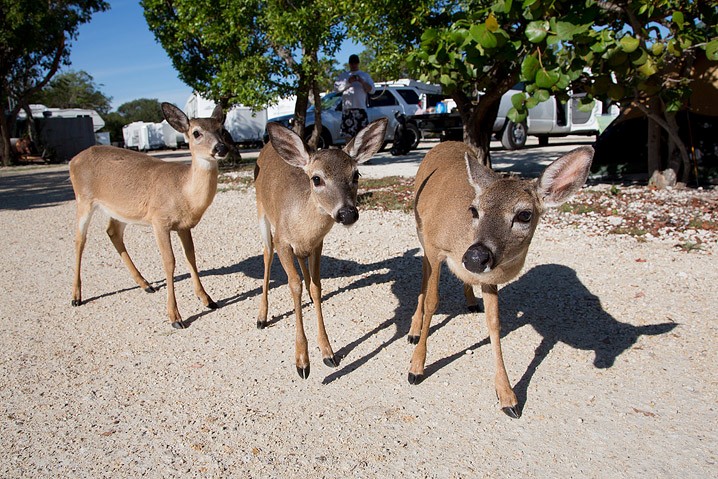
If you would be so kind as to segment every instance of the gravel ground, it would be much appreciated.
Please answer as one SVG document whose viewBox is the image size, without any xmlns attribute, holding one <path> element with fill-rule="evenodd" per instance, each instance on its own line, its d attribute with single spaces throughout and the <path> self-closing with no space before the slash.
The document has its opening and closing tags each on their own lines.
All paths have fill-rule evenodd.
<svg viewBox="0 0 718 479">
<path fill-rule="evenodd" d="M 193 234 L 205 287 L 221 309 L 206 311 L 195 297 L 176 237 L 178 307 L 191 327 L 173 331 L 166 319 L 164 274 L 150 229 L 128 227 L 126 245 L 139 269 L 161 291 L 150 295 L 136 287 L 106 237 L 101 213 L 92 222 L 83 265 L 84 306 L 71 308 L 74 202 L 65 167 L 0 174 L 0 228 L 4 233 L 0 274 L 6 287 L 0 305 L 0 478 L 188 477 L 418 477 L 422 478 L 527 477 L 706 477 L 716 475 L 718 456 L 718 395 L 717 352 L 718 261 L 712 235 L 695 222 L 697 234 L 652 230 L 642 235 L 605 234 L 620 221 L 574 211 L 552 212 L 538 229 L 523 275 L 500 289 L 504 354 L 508 372 L 524 411 L 521 419 L 513 420 L 500 413 L 493 389 L 493 364 L 483 316 L 466 312 L 459 282 L 445 271 L 441 286 L 442 298 L 429 341 L 426 380 L 411 387 L 406 378 L 412 347 L 405 339 L 420 283 L 421 262 L 411 214 L 365 210 L 353 228 L 335 227 L 325 240 L 323 265 L 323 304 L 328 334 L 342 363 L 335 370 L 324 366 L 317 348 L 313 307 L 304 293 L 312 372 L 308 380 L 300 380 L 294 368 L 294 325 L 290 295 L 279 262 L 275 261 L 270 299 L 271 327 L 259 332 L 255 326 L 261 287 L 262 263 L 253 189 L 221 192 Z M 610 204 L 596 200 L 618 218 L 630 216 L 629 202 Z M 712 192 L 691 192 L 702 209 L 716 199 Z M 701 248 L 674 247 L 678 243 L 694 241 L 701 237 Z"/>
</svg>

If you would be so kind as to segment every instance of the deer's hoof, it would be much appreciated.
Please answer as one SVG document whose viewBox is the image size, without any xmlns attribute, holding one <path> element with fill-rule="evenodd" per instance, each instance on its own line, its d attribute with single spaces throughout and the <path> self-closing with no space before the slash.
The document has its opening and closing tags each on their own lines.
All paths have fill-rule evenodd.
<svg viewBox="0 0 718 479">
<path fill-rule="evenodd" d="M 470 305 L 468 306 L 468 310 L 473 313 L 478 313 L 483 311 L 483 308 L 478 304 L 474 305 Z"/>
<path fill-rule="evenodd" d="M 157 291 L 153 286 L 149 285 L 145 288 L 144 287 L 144 291 L 148 293 L 155 293 Z"/>
<path fill-rule="evenodd" d="M 329 367 L 336 367 L 339 365 L 339 361 L 337 360 L 336 356 L 331 356 L 333 357 L 328 357 L 323 359 L 324 364 Z"/>
<path fill-rule="evenodd" d="M 419 340 L 419 336 L 408 335 L 407 337 L 407 341 L 411 344 L 415 345 L 418 344 Z"/>
<path fill-rule="evenodd" d="M 172 323 L 172 327 L 176 329 L 185 329 L 186 327 L 182 320 L 178 321 L 176 321 Z"/>
<path fill-rule="evenodd" d="M 256 324 L 257 325 L 257 329 L 261 329 L 259 330 L 266 328 L 267 324 L 267 321 L 265 320 L 258 320 Z"/>
<path fill-rule="evenodd" d="M 408 375 L 408 382 L 413 385 L 417 385 L 418 384 L 422 381 L 424 375 L 420 374 L 416 374 L 409 372 Z"/>
<path fill-rule="evenodd" d="M 218 309 L 219 307 L 217 303 L 211 300 L 210 300 L 206 307 L 213 310 Z"/>
<path fill-rule="evenodd" d="M 71 305 L 74 307 L 76 307 L 82 305 L 82 301 L 78 299 L 74 299 L 71 301 Z"/>
<path fill-rule="evenodd" d="M 514 419 L 517 419 L 521 417 L 521 411 L 518 406 L 515 406 L 503 407 L 502 410 L 505 414 Z"/>
<path fill-rule="evenodd" d="M 306 379 L 309 377 L 310 371 L 310 367 L 309 365 L 303 368 L 299 366 L 296 367 L 297 371 L 299 375 L 302 379 Z"/>
</svg>

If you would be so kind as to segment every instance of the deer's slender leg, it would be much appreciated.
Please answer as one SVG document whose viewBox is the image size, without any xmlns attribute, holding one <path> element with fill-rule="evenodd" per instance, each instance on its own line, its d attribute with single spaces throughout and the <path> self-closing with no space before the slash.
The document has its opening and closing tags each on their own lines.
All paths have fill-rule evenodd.
<svg viewBox="0 0 718 479">
<path fill-rule="evenodd" d="M 499 314 L 498 291 L 497 285 L 482 284 L 482 294 L 486 311 L 486 319 L 495 362 L 495 386 L 500 405 L 503 411 L 508 415 L 514 418 L 519 418 L 521 414 L 516 396 L 511 387 L 504 364 L 500 341 L 500 323 Z"/>
<path fill-rule="evenodd" d="M 310 275 L 307 263 L 308 259 L 306 258 L 297 258 L 297 261 L 300 267 L 306 290 L 310 292 L 310 286 L 311 282 Z M 313 302 L 313 298 L 312 299 Z"/>
<path fill-rule="evenodd" d="M 268 292 L 271 266 L 273 261 L 274 254 L 273 239 L 271 231 L 271 227 L 266 217 L 263 213 L 262 203 L 258 203 L 260 233 L 263 241 L 263 258 L 264 268 L 262 292 L 260 303 L 260 308 L 257 320 L 257 328 L 260 329 L 266 328 L 268 311 Z"/>
<path fill-rule="evenodd" d="M 481 312 L 482 308 L 477 299 L 474 293 L 472 284 L 464 283 L 463 288 L 464 295 L 466 299 L 466 303 L 468 308 L 470 312 Z"/>
<path fill-rule="evenodd" d="M 113 245 L 128 269 L 134 281 L 144 290 L 149 293 L 152 293 L 156 291 L 145 279 L 138 270 L 131 259 L 127 251 L 123 240 L 126 223 L 120 221 L 112 218 L 109 221 L 106 231 Z"/>
<path fill-rule="evenodd" d="M 174 279 L 175 259 L 171 243 L 170 230 L 157 224 L 153 224 L 153 228 L 155 236 L 161 255 L 166 278 L 167 288 L 167 307 L 169 320 L 174 328 L 182 330 L 185 326 L 183 322 L 177 306 L 174 288 Z"/>
<path fill-rule="evenodd" d="M 77 204 L 77 226 L 75 240 L 75 272 L 73 286 L 72 306 L 79 306 L 82 304 L 81 283 L 81 264 L 82 256 L 86 242 L 87 233 L 94 209 L 91 204 L 83 202 L 78 197 Z"/>
<path fill-rule="evenodd" d="M 323 359 L 324 364 L 330 367 L 338 367 L 338 360 L 335 356 L 326 332 L 321 305 L 321 297 L 322 291 L 321 287 L 320 266 L 323 242 L 320 242 L 318 246 L 312 252 L 309 257 L 309 271 L 311 279 L 311 283 L 309 288 L 311 297 L 316 310 L 318 325 L 318 342 Z"/>
<path fill-rule="evenodd" d="M 296 269 L 294 262 L 295 257 L 291 249 L 291 246 L 280 243 L 277 247 L 277 251 L 279 259 L 288 277 L 288 284 L 293 298 L 296 321 L 295 352 L 295 362 L 298 374 L 304 379 L 308 378 L 310 371 L 307 340 L 304 330 L 302 311 L 302 281 Z"/>
<path fill-rule="evenodd" d="M 412 344 L 417 344 L 418 342 L 424 316 L 424 301 L 425 301 L 427 285 L 429 277 L 429 269 L 427 256 L 425 254 L 422 258 L 422 275 L 421 290 L 417 300 L 417 307 L 412 318 L 410 329 L 407 338 L 408 342 Z"/>
<path fill-rule="evenodd" d="M 428 275 L 424 303 L 424 315 L 421 326 L 421 332 L 420 337 L 412 356 L 408 379 L 411 384 L 418 384 L 422 380 L 426 358 L 427 348 L 427 342 L 431 321 L 437 307 L 439 298 L 439 283 L 441 263 L 438 259 L 438 255 L 426 250 L 425 257 L 427 257 L 426 268 Z"/>
<path fill-rule="evenodd" d="M 178 230 L 177 232 L 183 247 L 187 263 L 189 267 L 195 293 L 198 298 L 202 301 L 203 305 L 211 309 L 216 309 L 219 307 L 210 297 L 203 287 L 200 280 L 196 264 L 196 258 L 194 245 L 190 229 L 185 230 Z"/>
</svg>

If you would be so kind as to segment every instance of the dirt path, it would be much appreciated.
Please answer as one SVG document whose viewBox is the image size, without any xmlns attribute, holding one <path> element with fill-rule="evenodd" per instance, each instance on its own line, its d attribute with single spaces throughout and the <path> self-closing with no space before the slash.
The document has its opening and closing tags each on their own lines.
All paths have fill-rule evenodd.
<svg viewBox="0 0 718 479">
<path fill-rule="evenodd" d="M 429 342 L 427 378 L 419 386 L 409 386 L 406 376 L 412 348 L 405 339 L 419 286 L 421 263 L 411 215 L 365 211 L 353 229 L 335 227 L 326 240 L 323 273 L 324 308 L 328 333 L 342 363 L 335 370 L 323 366 L 317 347 L 313 307 L 305 305 L 312 370 L 308 381 L 298 378 L 293 364 L 294 322 L 285 277 L 276 261 L 269 304 L 272 327 L 259 331 L 255 326 L 263 265 L 252 190 L 221 192 L 194 233 L 204 285 L 222 308 L 209 312 L 194 297 L 186 266 L 178 259 L 176 286 L 179 308 L 192 325 L 185 331 L 174 331 L 166 321 L 164 276 L 151 230 L 132 226 L 126 233 L 127 247 L 139 268 L 161 291 L 148 295 L 136 287 L 105 236 L 102 216 L 98 214 L 91 227 L 83 271 L 85 306 L 71 308 L 74 204 L 66 170 L 59 168 L 0 177 L 0 229 L 3 233 L 0 273 L 4 286 L 0 312 L 0 477 L 129 477 L 366 477 L 474 478 L 479 477 L 710 477 L 717 471 L 718 425 L 718 259 L 715 254 L 688 254 L 661 242 L 644 243 L 622 236 L 591 236 L 572 226 L 539 228 L 523 275 L 500 290 L 504 353 L 508 372 L 523 408 L 523 418 L 513 421 L 499 411 L 493 389 L 493 368 L 483 315 L 466 312 L 459 284 L 447 271 L 442 278 L 442 299 Z"/>
</svg>

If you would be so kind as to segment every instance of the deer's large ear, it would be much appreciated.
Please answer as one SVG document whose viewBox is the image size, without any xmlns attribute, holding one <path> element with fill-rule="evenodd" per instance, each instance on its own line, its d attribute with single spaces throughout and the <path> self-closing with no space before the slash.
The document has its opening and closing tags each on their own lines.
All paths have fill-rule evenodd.
<svg viewBox="0 0 718 479">
<path fill-rule="evenodd" d="M 467 152 L 464 154 L 469 183 L 473 186 L 475 190 L 479 193 L 491 183 L 496 180 L 497 176 L 492 170 L 484 165 L 482 160 L 483 154 L 479 151 L 477 155 Z"/>
<path fill-rule="evenodd" d="M 293 166 L 303 168 L 310 162 L 310 156 L 304 143 L 300 137 L 293 131 L 277 123 L 267 123 L 267 130 L 273 147 L 284 161 Z"/>
<path fill-rule="evenodd" d="M 356 160 L 360 164 L 369 160 L 373 155 L 377 153 L 383 144 L 388 122 L 388 118 L 381 118 L 371 123 L 363 129 L 353 138 L 348 142 L 343 151 Z"/>
<path fill-rule="evenodd" d="M 586 146 L 575 149 L 559 158 L 549 165 L 544 171 L 538 180 L 536 188 L 539 196 L 546 207 L 555 207 L 565 202 L 578 191 L 587 179 L 594 153 L 593 148 Z"/>
<path fill-rule="evenodd" d="M 223 124 L 225 119 L 222 108 L 219 104 L 217 105 L 216 105 L 211 115 L 212 120 L 213 119 L 221 124 Z"/>
<path fill-rule="evenodd" d="M 162 102 L 161 106 L 163 114 L 168 123 L 176 130 L 181 133 L 188 133 L 189 129 L 189 119 L 184 113 L 184 112 L 174 105 L 166 102 Z"/>
</svg>

